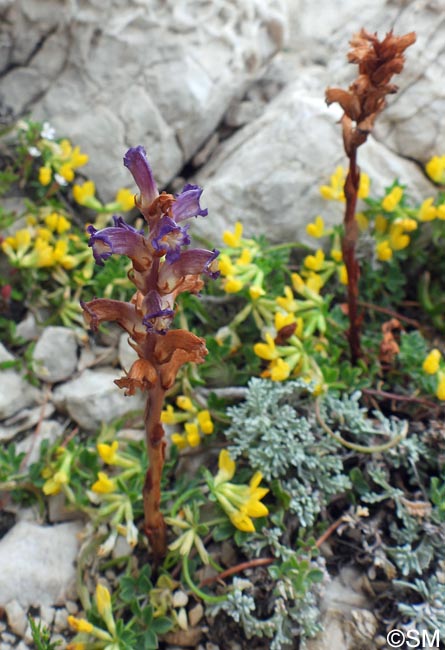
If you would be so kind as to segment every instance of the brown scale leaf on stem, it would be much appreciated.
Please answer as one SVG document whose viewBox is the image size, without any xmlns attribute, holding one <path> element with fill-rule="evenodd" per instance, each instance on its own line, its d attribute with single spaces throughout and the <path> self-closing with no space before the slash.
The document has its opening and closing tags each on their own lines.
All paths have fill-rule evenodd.
<svg viewBox="0 0 445 650">
<path fill-rule="evenodd" d="M 344 189 L 346 201 L 344 220 L 344 233 L 342 243 L 343 259 L 348 273 L 348 307 L 349 323 L 348 337 L 352 363 L 356 363 L 361 356 L 360 335 L 361 318 L 358 312 L 358 305 L 360 269 L 355 253 L 356 244 L 358 237 L 358 228 L 355 217 L 360 177 L 360 170 L 357 164 L 357 150 L 366 140 L 373 127 L 377 117 L 386 105 L 386 95 L 397 92 L 397 86 L 389 82 L 393 75 L 401 72 L 405 63 L 404 50 L 415 42 L 416 36 L 414 32 L 401 36 L 395 36 L 391 30 L 381 42 L 375 34 L 371 34 L 362 28 L 350 41 L 351 49 L 348 55 L 348 61 L 358 65 L 358 76 L 348 89 L 330 88 L 326 90 L 326 104 L 338 103 L 344 111 L 341 120 L 344 148 L 349 160 L 349 167 Z"/>
</svg>

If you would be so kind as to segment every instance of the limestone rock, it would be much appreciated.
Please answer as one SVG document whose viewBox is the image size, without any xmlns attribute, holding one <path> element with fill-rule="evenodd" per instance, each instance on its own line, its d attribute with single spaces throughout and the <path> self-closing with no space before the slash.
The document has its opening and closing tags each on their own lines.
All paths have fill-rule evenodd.
<svg viewBox="0 0 445 650">
<path fill-rule="evenodd" d="M 40 336 L 36 344 L 33 354 L 33 359 L 37 376 L 44 381 L 51 383 L 63 381 L 71 377 L 76 368 L 77 362 L 77 341 L 76 336 L 73 330 L 65 327 L 47 327 Z"/>
<path fill-rule="evenodd" d="M 27 455 L 27 464 L 28 466 L 37 461 L 40 456 L 40 447 L 43 441 L 47 440 L 50 446 L 54 444 L 62 435 L 64 428 L 60 423 L 55 420 L 44 420 L 41 423 L 37 432 L 33 432 L 28 436 L 16 444 L 16 453 L 18 454 L 24 451 Z"/>
<path fill-rule="evenodd" d="M 0 582 L 0 606 L 4 606 L 15 599 L 23 609 L 32 606 L 53 605 L 62 604 L 67 597 L 72 597 L 75 578 L 75 569 L 74 564 L 79 546 L 77 536 L 83 526 L 76 522 L 72 522 L 54 526 L 41 526 L 24 521 L 16 524 L 0 541 L 0 574 L 2 578 Z"/>
<path fill-rule="evenodd" d="M 319 214 L 323 215 L 328 223 L 338 223 L 342 218 L 342 208 L 340 204 L 325 201 L 320 195 L 319 186 L 327 183 L 336 166 L 345 163 L 339 119 L 341 112 L 335 106 L 325 107 L 324 90 L 327 84 L 322 68 L 313 68 L 288 87 L 271 102 L 261 117 L 250 123 L 223 144 L 198 176 L 198 182 L 204 187 L 203 202 L 209 210 L 209 216 L 195 224 L 202 234 L 215 243 L 215 232 L 219 235 L 237 220 L 243 222 L 246 236 L 265 234 L 270 241 L 303 241 L 312 245 L 314 241 L 307 237 L 304 227 Z M 409 194 L 419 201 L 431 192 L 432 186 L 414 163 L 396 155 L 371 137 L 359 153 L 360 167 L 372 177 L 372 192 L 382 191 L 395 176 L 409 185 Z"/>
<path fill-rule="evenodd" d="M 104 422 L 108 422 L 121 417 L 132 411 L 144 409 L 144 397 L 140 394 L 126 397 L 123 390 L 119 389 L 114 383 L 115 379 L 119 378 L 120 373 L 112 368 L 102 368 L 96 371 L 86 370 L 78 377 L 57 387 L 53 394 L 53 400 L 57 408 L 67 411 L 71 418 L 87 431 L 94 431 Z"/>
<path fill-rule="evenodd" d="M 8 622 L 10 628 L 15 634 L 19 636 L 23 636 L 27 627 L 28 623 L 26 613 L 17 600 L 13 600 L 6 604 L 5 609 L 6 614 Z"/>
<path fill-rule="evenodd" d="M 11 440 L 16 434 L 30 429 L 36 425 L 40 420 L 44 421 L 52 415 L 55 409 L 53 405 L 48 402 L 46 404 L 32 408 L 26 408 L 21 410 L 2 423 L 0 426 L 0 441 L 4 441 Z"/>
<path fill-rule="evenodd" d="M 87 170 L 108 200 L 122 184 L 131 184 L 124 167 L 116 164 L 129 144 L 144 144 L 149 151 L 152 164 L 161 185 L 169 181 L 212 133 L 233 97 L 241 93 L 263 62 L 282 46 L 285 35 L 285 13 L 283 0 L 245 0 L 241 3 L 207 0 L 154 0 L 149 3 L 138 0 L 116 0 L 109 6 L 96 1 L 60 0 L 17 0 L 5 13 L 0 40 L 4 62 L 0 72 L 0 102 L 19 116 L 31 109 L 35 117 L 50 119 L 60 133 L 71 138 L 92 156 Z"/>
<path fill-rule="evenodd" d="M 14 357 L 5 347 L 1 342 L 0 344 L 0 363 L 14 361 Z"/>
<path fill-rule="evenodd" d="M 25 380 L 18 372 L 9 369 L 7 370 L 0 370 L 0 420 L 8 418 L 19 411 L 37 402 L 39 398 L 39 391 Z"/>
<path fill-rule="evenodd" d="M 128 334 L 123 333 L 119 340 L 119 360 L 120 366 L 128 372 L 133 362 L 137 360 L 138 356 L 135 350 L 129 345 L 128 340 Z"/>
</svg>

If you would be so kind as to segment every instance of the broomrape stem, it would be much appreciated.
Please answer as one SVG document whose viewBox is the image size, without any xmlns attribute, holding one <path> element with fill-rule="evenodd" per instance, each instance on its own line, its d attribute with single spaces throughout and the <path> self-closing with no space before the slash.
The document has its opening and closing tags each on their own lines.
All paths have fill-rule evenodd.
<svg viewBox="0 0 445 650">
<path fill-rule="evenodd" d="M 355 255 L 356 244 L 358 237 L 358 225 L 355 216 L 360 177 L 360 173 L 357 163 L 357 148 L 353 146 L 349 154 L 349 169 L 344 188 L 346 203 L 344 221 L 344 234 L 342 242 L 343 259 L 347 270 L 348 281 L 347 286 L 348 310 L 349 323 L 348 338 L 352 363 L 356 364 L 361 355 L 360 342 L 360 320 L 358 314 L 358 297 L 359 293 L 358 284 L 360 272 L 359 264 Z"/>
<path fill-rule="evenodd" d="M 148 397 L 144 416 L 146 435 L 146 441 L 149 465 L 146 475 L 143 488 L 144 526 L 145 532 L 150 542 L 156 565 L 165 557 L 167 551 L 166 528 L 163 516 L 160 510 L 161 490 L 161 480 L 165 457 L 165 447 L 164 430 L 160 421 L 165 392 L 162 388 L 159 380 L 148 392 Z"/>
</svg>

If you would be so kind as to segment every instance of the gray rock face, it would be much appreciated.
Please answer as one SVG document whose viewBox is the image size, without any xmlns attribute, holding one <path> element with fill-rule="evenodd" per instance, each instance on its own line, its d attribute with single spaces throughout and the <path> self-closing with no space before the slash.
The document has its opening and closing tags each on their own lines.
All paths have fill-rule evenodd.
<svg viewBox="0 0 445 650">
<path fill-rule="evenodd" d="M 53 394 L 53 400 L 57 407 L 67 411 L 71 418 L 87 431 L 94 431 L 104 422 L 108 422 L 123 416 L 129 412 L 142 409 L 144 405 L 144 397 L 140 394 L 126 397 L 123 390 L 119 389 L 114 383 L 121 373 L 111 368 L 102 368 L 95 371 L 85 370 L 79 377 L 56 388 Z"/>
<path fill-rule="evenodd" d="M 112 4 L 93 1 L 19 0 L 10 6 L 2 23 L 1 45 L 0 94 L 4 105 L 19 116 L 32 108 L 34 116 L 48 119 L 63 134 L 71 138 L 92 156 L 88 171 L 108 200 L 122 184 L 129 184 L 128 174 L 117 164 L 128 145 L 143 143 L 150 152 L 150 158 L 161 184 L 167 183 L 210 135 L 221 119 L 232 98 L 241 93 L 263 61 L 268 59 L 282 44 L 284 35 L 284 0 L 245 0 L 235 3 L 228 0 L 155 0 L 148 2 L 137 0 L 116 0 Z"/>
<path fill-rule="evenodd" d="M 223 145 L 198 176 L 198 182 L 205 187 L 205 204 L 209 210 L 209 217 L 198 222 L 199 230 L 214 241 L 215 233 L 221 233 L 239 219 L 244 224 L 246 236 L 264 234 L 272 241 L 304 241 L 313 244 L 305 235 L 305 225 L 321 213 L 329 223 L 339 222 L 342 217 L 341 205 L 323 200 L 319 192 L 319 185 L 326 184 L 337 165 L 345 165 L 340 128 L 338 122 L 341 112 L 334 107 L 327 108 L 324 101 L 325 80 L 323 71 L 315 68 L 287 87 L 267 108 L 262 116 L 239 131 Z M 359 153 L 361 168 L 371 176 L 373 192 L 383 190 L 390 180 L 398 176 L 403 181 L 409 181 L 410 194 L 419 200 L 433 190 L 432 186 L 414 163 L 396 155 L 370 137 Z"/>
<path fill-rule="evenodd" d="M 25 521 L 16 524 L 0 541 L 0 573 L 2 577 L 0 584 L 0 607 L 14 600 L 22 607 L 63 604 L 74 592 L 75 570 L 74 564 L 79 546 L 77 535 L 83 526 L 77 521 L 54 526 L 41 526 Z"/>
<path fill-rule="evenodd" d="M 33 355 L 33 359 L 37 376 L 44 381 L 51 383 L 63 381 L 71 377 L 76 370 L 77 362 L 77 343 L 76 336 L 73 330 L 65 327 L 47 327 L 40 336 L 36 344 Z"/>
<path fill-rule="evenodd" d="M 36 403 L 39 397 L 39 391 L 28 383 L 19 373 L 13 370 L 0 370 L 0 420 L 8 418 L 22 409 Z"/>
</svg>

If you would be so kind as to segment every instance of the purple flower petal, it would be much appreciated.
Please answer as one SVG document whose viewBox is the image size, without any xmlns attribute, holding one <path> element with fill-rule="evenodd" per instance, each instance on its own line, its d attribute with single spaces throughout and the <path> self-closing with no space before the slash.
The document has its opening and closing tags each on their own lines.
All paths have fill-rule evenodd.
<svg viewBox="0 0 445 650">
<path fill-rule="evenodd" d="M 177 225 L 173 220 L 164 215 L 158 222 L 151 242 L 154 249 L 160 252 L 166 253 L 166 260 L 171 263 L 176 260 L 180 254 L 181 246 L 190 244 L 190 238 L 187 232 L 188 226 L 182 227 Z"/>
<path fill-rule="evenodd" d="M 138 207 L 142 210 L 149 207 L 159 194 L 152 170 L 148 161 L 145 150 L 141 145 L 128 150 L 124 157 L 124 164 L 130 171 L 140 191 L 140 195 L 138 198 Z"/>
<path fill-rule="evenodd" d="M 158 284 L 159 289 L 163 294 L 171 292 L 177 287 L 182 278 L 188 275 L 198 275 L 203 273 L 214 279 L 220 274 L 215 261 L 219 254 L 218 250 L 209 251 L 204 249 L 190 249 L 180 253 L 179 257 L 172 264 L 166 263 L 163 264 L 159 273 Z"/>
<path fill-rule="evenodd" d="M 179 195 L 176 196 L 176 200 L 173 205 L 171 210 L 173 218 L 177 223 L 185 219 L 195 216 L 207 216 L 209 210 L 205 209 L 202 209 L 199 202 L 203 190 L 199 186 L 187 184 Z"/>
<path fill-rule="evenodd" d="M 103 266 L 103 261 L 113 254 L 121 254 L 126 255 L 135 262 L 140 270 L 145 267 L 150 266 L 151 262 L 151 258 L 147 246 L 147 241 L 143 235 L 143 231 L 139 231 L 128 224 L 120 217 L 113 216 L 114 226 L 105 228 L 98 231 L 91 225 L 87 228 L 87 232 L 91 235 L 88 245 L 93 248 L 93 254 L 97 264 Z"/>
<path fill-rule="evenodd" d="M 142 321 L 148 332 L 156 332 L 162 335 L 166 334 L 173 320 L 175 312 L 171 309 L 166 300 L 164 305 L 163 300 L 157 291 L 152 290 L 144 297 L 143 304 L 143 308 L 146 313 L 145 314 Z"/>
</svg>

